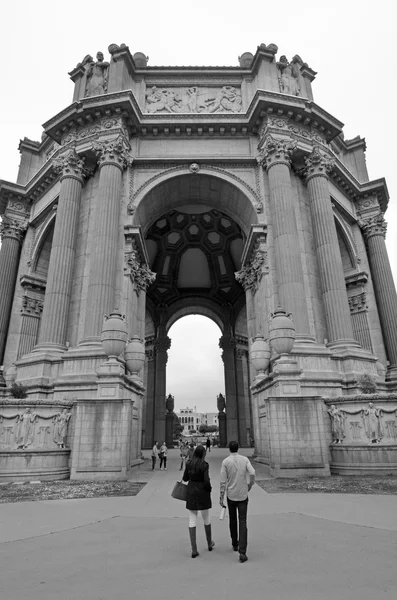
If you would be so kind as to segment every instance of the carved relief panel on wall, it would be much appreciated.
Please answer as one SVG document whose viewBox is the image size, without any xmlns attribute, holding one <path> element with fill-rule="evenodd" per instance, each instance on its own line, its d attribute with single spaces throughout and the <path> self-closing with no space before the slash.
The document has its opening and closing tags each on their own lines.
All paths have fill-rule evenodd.
<svg viewBox="0 0 397 600">
<path fill-rule="evenodd" d="M 242 101 L 240 89 L 233 86 L 225 86 L 218 88 L 211 88 L 207 87 L 193 86 L 186 88 L 159 88 L 155 86 L 147 90 L 145 101 L 145 112 L 152 113 L 214 113 L 218 112 L 235 113 L 241 112 L 242 108 Z"/>
<path fill-rule="evenodd" d="M 0 447 L 2 450 L 33 449 L 53 449 L 66 447 L 66 440 L 69 421 L 71 417 L 71 412 L 65 408 L 60 412 L 49 414 L 39 414 L 34 410 L 28 408 L 15 414 L 0 414 Z"/>
</svg>

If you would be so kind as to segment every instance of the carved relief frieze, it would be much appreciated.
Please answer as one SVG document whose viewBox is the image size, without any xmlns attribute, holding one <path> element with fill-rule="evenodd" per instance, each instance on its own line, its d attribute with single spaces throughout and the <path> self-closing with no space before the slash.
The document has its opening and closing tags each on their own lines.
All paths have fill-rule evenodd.
<svg viewBox="0 0 397 600">
<path fill-rule="evenodd" d="M 4 450 L 48 449 L 65 448 L 68 425 L 71 417 L 71 413 L 66 407 L 60 412 L 48 414 L 39 414 L 35 409 L 29 408 L 25 408 L 24 412 L 19 412 L 15 414 L 0 413 L 0 448 Z"/>
<path fill-rule="evenodd" d="M 366 443 L 371 444 L 394 443 L 397 429 L 397 406 L 375 406 L 372 401 L 365 405 L 359 405 L 349 408 L 332 404 L 328 410 L 331 422 L 331 431 L 334 444 L 349 443 Z M 390 418 L 394 415 L 393 419 Z"/>
<path fill-rule="evenodd" d="M 214 88 L 195 86 L 180 88 L 175 87 L 171 88 L 158 87 L 154 85 L 146 93 L 144 112 L 150 113 L 219 113 L 223 112 L 230 113 L 238 113 L 242 111 L 242 103 L 241 92 L 239 88 L 229 85 L 225 85 L 220 88 Z"/>
<path fill-rule="evenodd" d="M 30 212 L 30 209 L 27 203 L 23 201 L 10 198 L 7 203 L 6 215 L 12 218 L 14 214 L 16 218 L 21 218 L 19 217 L 27 218 Z"/>
<path fill-rule="evenodd" d="M 96 122 L 79 127 L 75 127 L 64 135 L 61 140 L 61 145 L 64 146 L 72 143 L 77 143 L 80 141 L 84 141 L 90 138 L 96 138 L 101 135 L 122 133 L 128 139 L 128 131 L 122 116 L 113 116 L 111 117 L 106 117 L 98 119 Z"/>
</svg>

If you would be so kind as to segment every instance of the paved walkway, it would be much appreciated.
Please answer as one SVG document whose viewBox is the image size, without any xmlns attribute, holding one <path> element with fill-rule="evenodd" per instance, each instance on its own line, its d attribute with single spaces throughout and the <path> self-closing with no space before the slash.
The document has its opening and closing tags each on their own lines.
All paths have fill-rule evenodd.
<svg viewBox="0 0 397 600">
<path fill-rule="evenodd" d="M 213 492 L 213 529 L 216 546 L 212 554 L 207 551 L 202 523 L 197 527 L 200 556 L 193 561 L 190 557 L 186 511 L 183 503 L 170 498 L 170 491 L 180 474 L 178 452 L 172 450 L 167 471 L 147 472 L 147 466 L 135 475 L 136 479 L 149 482 L 137 497 L 34 502 L 0 505 L 0 600 L 114 600 L 129 598 L 136 600 L 216 599 L 319 600 L 367 600 L 377 597 L 387 600 L 397 599 L 397 497 L 324 494 L 267 494 L 257 485 L 250 492 L 248 563 L 240 564 L 231 548 L 227 520 L 219 521 L 219 468 L 226 451 L 215 449 L 208 456 Z M 267 477 L 263 467 L 258 465 L 259 477 Z"/>
</svg>

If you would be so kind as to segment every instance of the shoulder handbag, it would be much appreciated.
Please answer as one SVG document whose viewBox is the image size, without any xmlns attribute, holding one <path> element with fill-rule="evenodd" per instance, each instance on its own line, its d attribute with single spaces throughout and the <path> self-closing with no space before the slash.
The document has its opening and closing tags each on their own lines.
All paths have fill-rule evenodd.
<svg viewBox="0 0 397 600">
<path fill-rule="evenodd" d="M 171 494 L 172 497 L 179 500 L 186 501 L 187 499 L 187 485 L 178 480 L 175 484 Z"/>
</svg>

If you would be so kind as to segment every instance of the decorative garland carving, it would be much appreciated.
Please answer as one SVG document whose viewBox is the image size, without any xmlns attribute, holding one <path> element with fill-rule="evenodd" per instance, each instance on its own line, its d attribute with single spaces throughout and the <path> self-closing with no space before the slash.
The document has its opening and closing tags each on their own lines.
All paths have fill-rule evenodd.
<svg viewBox="0 0 397 600">
<path fill-rule="evenodd" d="M 38 449 L 65 448 L 68 424 L 72 414 L 65 407 L 62 411 L 48 415 L 39 414 L 33 409 L 29 408 L 25 408 L 24 412 L 8 415 L 10 414 L 0 413 L 0 449 Z M 6 427 L 3 424 L 4 420 L 13 421 L 15 422 Z M 52 421 L 52 426 L 45 422 Z M 24 403 L 26 407 L 26 399 L 24 399 Z M 14 400 L 12 404 L 18 404 Z"/>
<path fill-rule="evenodd" d="M 235 278 L 243 287 L 245 291 L 251 289 L 255 292 L 257 291 L 260 282 L 264 273 L 268 271 L 268 261 L 267 252 L 258 250 L 255 255 L 251 263 L 246 265 L 239 271 L 235 273 Z"/>
<path fill-rule="evenodd" d="M 25 316 L 29 316 L 37 318 L 40 318 L 43 308 L 43 301 L 38 299 L 31 298 L 28 296 L 23 296 L 22 301 L 21 315 Z"/>
<path fill-rule="evenodd" d="M 349 297 L 348 300 L 350 311 L 353 315 L 354 314 L 362 312 L 366 312 L 368 308 L 366 304 L 366 292 L 365 292 L 360 293 L 360 294 Z"/>
<path fill-rule="evenodd" d="M 146 292 L 148 287 L 153 284 L 156 278 L 157 274 L 151 271 L 146 264 L 140 263 L 137 259 L 137 254 L 135 250 L 131 250 L 130 252 L 125 253 L 125 261 L 124 274 L 130 277 L 132 282 L 136 285 L 136 289 L 138 296 L 141 290 Z"/>
</svg>

